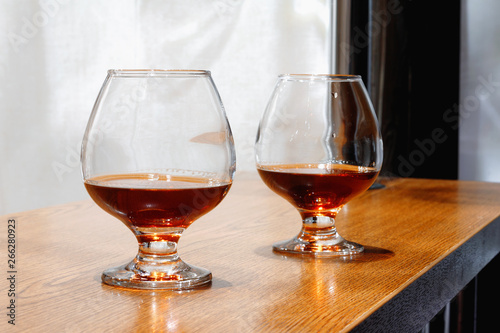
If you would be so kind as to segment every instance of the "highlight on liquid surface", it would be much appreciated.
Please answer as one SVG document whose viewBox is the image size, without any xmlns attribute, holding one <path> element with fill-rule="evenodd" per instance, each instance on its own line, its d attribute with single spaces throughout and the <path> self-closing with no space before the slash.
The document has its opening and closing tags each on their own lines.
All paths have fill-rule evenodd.
<svg viewBox="0 0 500 333">
<path fill-rule="evenodd" d="M 160 174 L 126 174 L 108 175 L 91 178 L 85 181 L 85 186 L 89 194 L 98 205 L 107 212 L 123 221 L 126 225 L 133 229 L 158 228 L 186 228 L 195 220 L 208 212 L 218 205 L 227 193 L 231 185 L 231 182 L 221 182 L 206 178 L 189 176 L 175 176 Z"/>
<path fill-rule="evenodd" d="M 282 164 L 280 165 L 259 165 L 257 168 L 262 179 L 268 187 L 291 203 L 302 212 L 324 212 L 328 216 L 328 211 L 332 211 L 332 215 L 335 215 L 339 208 L 355 197 L 368 189 L 374 182 L 379 172 L 372 168 L 355 166 L 344 164 Z"/>
</svg>

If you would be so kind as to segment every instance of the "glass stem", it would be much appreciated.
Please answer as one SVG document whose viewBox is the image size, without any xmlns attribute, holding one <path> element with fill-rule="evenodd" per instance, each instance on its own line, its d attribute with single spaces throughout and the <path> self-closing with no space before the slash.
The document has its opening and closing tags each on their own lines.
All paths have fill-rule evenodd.
<svg viewBox="0 0 500 333">
<path fill-rule="evenodd" d="M 138 253 L 134 260 L 128 266 L 129 269 L 141 275 L 171 275 L 176 274 L 176 270 L 183 269 L 183 264 L 177 252 L 178 242 L 183 230 L 177 229 L 175 231 L 169 230 L 169 232 L 159 233 L 154 233 L 136 232 L 136 236 L 138 241 L 139 246 Z"/>
<path fill-rule="evenodd" d="M 177 241 L 161 240 L 162 241 L 157 241 L 145 242 L 139 243 L 139 252 L 148 255 L 162 256 L 169 255 L 173 255 L 177 253 Z"/>
<path fill-rule="evenodd" d="M 302 228 L 299 234 L 295 237 L 291 239 L 279 242 L 273 244 L 273 250 L 282 253 L 291 253 L 303 255 L 325 256 L 350 255 L 358 254 L 364 251 L 363 246 L 352 242 L 347 241 L 337 233 L 335 222 L 336 212 L 327 212 L 322 215 L 305 211 L 301 212 L 303 220 Z"/>
<path fill-rule="evenodd" d="M 161 262 L 170 261 L 174 261 L 179 259 L 177 252 L 177 241 L 161 240 L 163 241 L 159 241 L 145 242 L 139 243 L 139 247 L 138 256 L 141 261 L 163 261 Z"/>
<path fill-rule="evenodd" d="M 303 222 L 302 229 L 298 237 L 303 240 L 311 242 L 325 240 L 329 240 L 341 238 L 337 232 L 335 224 L 335 218 L 328 216 L 308 216 L 303 218 Z"/>
</svg>

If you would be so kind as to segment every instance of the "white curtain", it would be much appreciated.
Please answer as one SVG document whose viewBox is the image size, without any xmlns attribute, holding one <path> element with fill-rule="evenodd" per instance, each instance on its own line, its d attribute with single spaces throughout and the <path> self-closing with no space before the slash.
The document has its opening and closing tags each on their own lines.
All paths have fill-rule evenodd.
<svg viewBox="0 0 500 333">
<path fill-rule="evenodd" d="M 105 0 L 0 0 L 0 124 L 0 215 L 88 198 L 81 180 L 79 158 L 81 139 L 95 99 L 109 68 L 210 69 L 221 96 L 235 137 L 238 170 L 254 170 L 253 147 L 258 121 L 270 95 L 278 73 L 328 73 L 328 52 L 329 0 Z"/>
</svg>

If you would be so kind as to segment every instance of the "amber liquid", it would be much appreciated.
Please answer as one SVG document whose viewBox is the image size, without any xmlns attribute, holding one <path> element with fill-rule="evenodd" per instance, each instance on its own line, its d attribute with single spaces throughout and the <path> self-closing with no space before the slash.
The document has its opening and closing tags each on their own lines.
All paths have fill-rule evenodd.
<svg viewBox="0 0 500 333">
<path fill-rule="evenodd" d="M 258 171 L 265 184 L 275 192 L 287 200 L 299 210 L 304 218 L 318 214 L 334 217 L 340 208 L 353 198 L 367 190 L 374 182 L 379 172 L 371 168 L 362 168 L 350 165 L 334 164 L 293 164 L 286 165 L 259 166 Z"/>
<path fill-rule="evenodd" d="M 92 199 L 105 211 L 121 220 L 138 235 L 139 241 L 177 240 L 168 235 L 162 235 L 159 230 L 172 230 L 172 228 L 187 228 L 194 220 L 207 213 L 220 203 L 230 188 L 230 183 L 216 183 L 204 178 L 175 176 L 152 174 L 121 174 L 103 176 L 92 178 L 85 181 L 85 186 Z M 142 231 L 146 231 L 141 237 Z"/>
</svg>

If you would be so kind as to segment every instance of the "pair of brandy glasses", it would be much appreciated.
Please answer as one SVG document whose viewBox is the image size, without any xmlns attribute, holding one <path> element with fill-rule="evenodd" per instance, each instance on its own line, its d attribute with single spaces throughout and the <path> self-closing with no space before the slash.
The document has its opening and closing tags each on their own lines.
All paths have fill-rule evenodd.
<svg viewBox="0 0 500 333">
<path fill-rule="evenodd" d="M 210 270 L 190 265 L 181 260 L 177 252 L 177 244 L 184 230 L 197 219 L 218 205 L 230 189 L 235 171 L 236 157 L 232 133 L 219 94 L 209 71 L 197 70 L 110 70 L 97 98 L 84 135 L 81 157 L 84 184 L 91 197 L 102 209 L 122 221 L 136 236 L 139 247 L 137 255 L 130 263 L 103 271 L 102 281 L 107 284 L 131 288 L 184 290 L 209 284 L 212 278 Z M 273 250 L 279 253 L 319 257 L 356 255 L 363 252 L 363 246 L 343 239 L 336 231 L 335 218 L 345 204 L 368 189 L 376 179 L 382 165 L 382 142 L 373 108 L 361 78 L 353 75 L 291 75 L 280 75 L 259 125 L 255 147 L 256 168 L 265 184 L 293 205 L 302 216 L 302 228 L 295 238 L 273 244 Z"/>
</svg>

